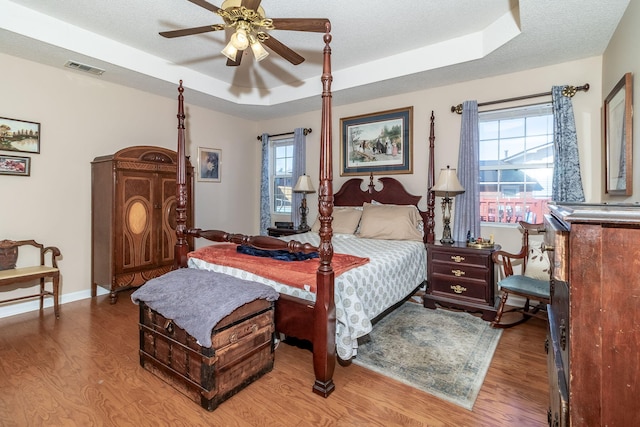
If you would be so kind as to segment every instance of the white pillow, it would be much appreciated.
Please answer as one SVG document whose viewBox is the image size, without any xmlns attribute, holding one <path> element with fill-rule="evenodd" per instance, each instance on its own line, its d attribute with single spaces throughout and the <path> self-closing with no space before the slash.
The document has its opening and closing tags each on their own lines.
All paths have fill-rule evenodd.
<svg viewBox="0 0 640 427">
<path fill-rule="evenodd" d="M 529 250 L 527 257 L 527 262 L 524 274 L 524 276 L 530 277 L 535 279 L 549 281 L 551 272 L 549 259 L 547 253 L 542 251 L 542 242 L 538 243 L 530 243 Z"/>
</svg>

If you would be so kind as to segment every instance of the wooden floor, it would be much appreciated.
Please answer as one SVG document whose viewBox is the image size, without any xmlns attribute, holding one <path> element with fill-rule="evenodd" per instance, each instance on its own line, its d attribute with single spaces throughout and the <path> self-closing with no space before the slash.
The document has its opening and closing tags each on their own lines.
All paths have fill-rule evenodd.
<svg viewBox="0 0 640 427">
<path fill-rule="evenodd" d="M 544 323 L 536 319 L 504 332 L 473 410 L 469 411 L 355 365 L 337 366 L 334 378 L 336 390 L 327 400 L 312 393 L 311 388 L 314 379 L 310 352 L 284 344 L 277 348 L 274 370 L 222 404 L 214 412 L 208 412 L 139 366 L 138 349 L 138 308 L 124 292 L 116 305 L 110 305 L 108 295 L 61 305 L 61 318 L 56 320 L 50 307 L 42 313 L 33 312 L 0 319 L 0 426 L 6 426 L 359 426 L 546 426 L 548 392 L 544 344 L 546 334 Z"/>
</svg>

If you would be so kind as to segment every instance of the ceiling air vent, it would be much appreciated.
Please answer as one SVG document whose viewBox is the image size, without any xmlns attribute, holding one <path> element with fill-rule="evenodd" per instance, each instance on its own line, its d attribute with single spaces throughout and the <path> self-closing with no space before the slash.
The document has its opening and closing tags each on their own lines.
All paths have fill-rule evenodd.
<svg viewBox="0 0 640 427">
<path fill-rule="evenodd" d="M 102 75 L 105 71 L 105 70 L 95 67 L 77 62 L 73 61 L 67 61 L 65 65 L 65 67 L 66 67 L 93 74 L 96 75 Z"/>
</svg>

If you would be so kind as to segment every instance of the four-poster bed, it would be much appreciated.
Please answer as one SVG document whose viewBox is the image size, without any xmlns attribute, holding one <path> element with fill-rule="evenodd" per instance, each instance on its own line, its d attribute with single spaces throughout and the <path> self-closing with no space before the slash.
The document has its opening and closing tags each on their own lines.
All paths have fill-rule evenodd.
<svg viewBox="0 0 640 427">
<path fill-rule="evenodd" d="M 328 19 L 325 24 L 322 83 L 322 115 L 320 145 L 320 161 L 319 172 L 317 244 L 292 240 L 288 241 L 266 236 L 249 236 L 216 230 L 186 229 L 187 206 L 185 152 L 184 102 L 182 82 L 180 82 L 178 101 L 178 137 L 177 200 L 176 226 L 177 240 L 175 250 L 176 267 L 187 267 L 189 259 L 188 236 L 199 237 L 216 242 L 226 242 L 253 247 L 263 250 L 284 250 L 294 253 L 311 254 L 317 252 L 318 258 L 315 276 L 315 292 L 313 301 L 281 292 L 275 307 L 275 330 L 287 336 L 309 341 L 313 347 L 313 362 L 315 377 L 313 391 L 326 398 L 335 388 L 333 377 L 336 359 L 336 273 L 334 263 L 334 206 L 353 206 L 370 208 L 372 204 L 417 205 L 422 197 L 409 194 L 399 182 L 392 178 L 381 178 L 382 189 L 377 191 L 372 176 L 366 190 L 361 189 L 362 179 L 352 179 L 346 182 L 337 193 L 333 193 L 331 92 L 330 25 Z M 424 237 L 420 236 L 418 245 L 425 254 L 424 243 L 434 241 L 434 197 L 429 190 L 426 213 L 416 209 L 424 226 Z M 434 183 L 433 169 L 434 117 L 432 112 L 431 118 L 428 187 Z M 411 283 L 407 297 L 420 284 Z M 427 271 L 421 271 L 422 282 Z M 290 237 L 296 240 L 301 235 Z M 342 255 L 336 252 L 336 257 Z"/>
</svg>

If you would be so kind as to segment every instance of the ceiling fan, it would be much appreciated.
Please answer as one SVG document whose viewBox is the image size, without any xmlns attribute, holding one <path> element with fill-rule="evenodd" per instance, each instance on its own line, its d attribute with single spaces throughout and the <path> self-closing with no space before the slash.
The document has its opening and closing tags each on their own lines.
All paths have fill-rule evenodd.
<svg viewBox="0 0 640 427">
<path fill-rule="evenodd" d="M 285 30 L 315 32 L 325 32 L 328 20 L 323 18 L 266 18 L 264 10 L 260 5 L 262 0 L 224 0 L 220 8 L 203 0 L 187 0 L 217 14 L 224 20 L 224 24 L 216 24 L 199 27 L 160 32 L 161 36 L 169 38 L 179 37 L 227 29 L 231 29 L 235 31 L 222 52 L 228 59 L 226 64 L 231 67 L 240 65 L 243 51 L 250 46 L 258 62 L 263 59 L 269 54 L 262 45 L 263 44 L 276 53 L 294 65 L 302 63 L 304 58 L 266 32 L 268 30 Z"/>
</svg>

